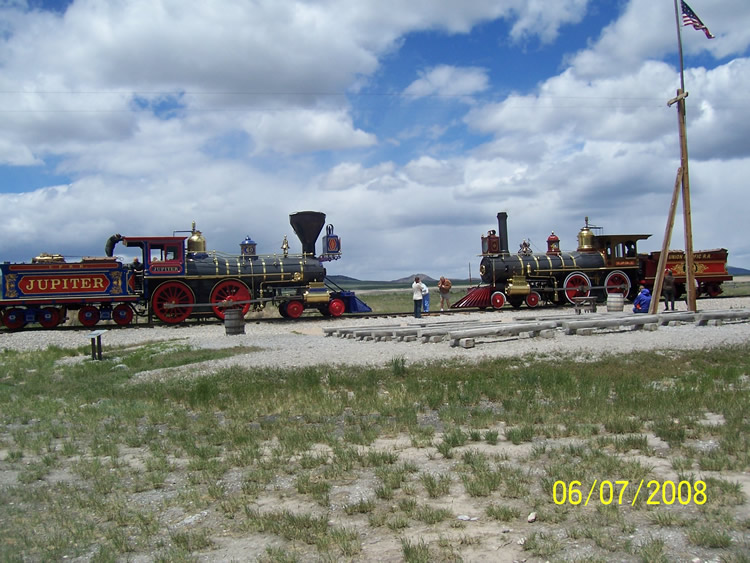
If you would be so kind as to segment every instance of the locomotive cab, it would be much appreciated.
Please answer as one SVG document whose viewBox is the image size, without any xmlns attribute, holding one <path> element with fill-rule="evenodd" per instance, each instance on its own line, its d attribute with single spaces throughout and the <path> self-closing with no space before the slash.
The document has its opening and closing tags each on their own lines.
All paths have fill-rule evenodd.
<svg viewBox="0 0 750 563">
<path fill-rule="evenodd" d="M 596 236 L 596 250 L 602 253 L 605 259 L 605 264 L 610 267 L 637 267 L 638 263 L 637 241 L 649 239 L 650 235 L 640 234 L 633 234 L 629 235 L 600 235 Z"/>
<path fill-rule="evenodd" d="M 129 247 L 137 247 L 141 249 L 143 258 L 143 266 L 145 274 L 157 276 L 174 275 L 180 275 L 185 273 L 185 237 L 123 237 L 123 243 Z"/>
</svg>

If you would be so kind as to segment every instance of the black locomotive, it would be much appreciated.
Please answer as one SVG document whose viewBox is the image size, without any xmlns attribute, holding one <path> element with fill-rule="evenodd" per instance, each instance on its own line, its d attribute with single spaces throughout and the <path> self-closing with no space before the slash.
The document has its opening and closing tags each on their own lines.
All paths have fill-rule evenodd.
<svg viewBox="0 0 750 563">
<path fill-rule="evenodd" d="M 502 308 L 507 301 L 514 307 L 526 306 L 535 307 L 543 303 L 574 303 L 577 298 L 594 296 L 603 302 L 610 294 L 619 293 L 626 299 L 634 299 L 640 284 L 651 289 L 660 253 L 640 254 L 637 248 L 638 242 L 649 238 L 651 234 L 602 235 L 601 228 L 590 225 L 587 217 L 578 234 L 578 245 L 575 251 L 560 251 L 560 238 L 552 232 L 547 241 L 547 251 L 543 254 L 534 254 L 525 240 L 516 254 L 508 249 L 507 213 L 501 212 L 497 215 L 498 231 L 491 230 L 482 240 L 481 280 L 485 285 L 474 288 L 452 307 Z M 727 249 L 694 252 L 698 294 L 717 295 L 721 292 L 721 282 L 733 279 L 726 271 Z M 669 251 L 667 267 L 674 270 L 677 294 L 683 293 L 685 284 L 684 251 Z"/>
<path fill-rule="evenodd" d="M 243 315 L 253 307 L 258 310 L 269 304 L 277 306 L 283 317 L 298 318 L 307 309 L 316 309 L 325 315 L 337 317 L 345 313 L 370 311 L 352 292 L 343 290 L 326 279 L 324 262 L 341 257 L 341 242 L 329 223 L 323 241 L 323 253 L 316 257 L 315 244 L 325 222 L 325 213 L 306 211 L 290 215 L 290 222 L 302 245 L 302 254 L 291 254 L 286 236 L 280 254 L 262 255 L 256 254 L 256 243 L 248 236 L 240 245 L 240 254 L 231 254 L 206 250 L 206 240 L 194 225 L 189 236 L 146 237 L 113 235 L 105 245 L 105 257 L 84 258 L 80 262 L 68 263 L 59 255 L 40 255 L 29 264 L 1 264 L 0 312 L 4 324 L 11 329 L 19 329 L 28 323 L 37 322 L 50 329 L 66 319 L 68 310 L 77 310 L 80 322 L 85 326 L 93 326 L 101 320 L 112 320 L 121 325 L 128 325 L 136 314 L 155 316 L 163 322 L 175 324 L 194 316 L 211 315 L 223 319 L 228 308 L 241 308 Z M 132 264 L 124 264 L 113 256 L 117 243 L 140 249 L 141 259 L 136 258 Z"/>
</svg>

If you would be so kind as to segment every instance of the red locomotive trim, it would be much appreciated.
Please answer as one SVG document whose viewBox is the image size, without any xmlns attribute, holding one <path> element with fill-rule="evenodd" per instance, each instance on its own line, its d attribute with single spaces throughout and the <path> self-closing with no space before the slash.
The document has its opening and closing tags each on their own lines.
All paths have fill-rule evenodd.
<svg viewBox="0 0 750 563">
<path fill-rule="evenodd" d="M 18 289 L 23 296 L 38 295 L 63 294 L 78 293 L 106 293 L 110 286 L 110 281 L 105 274 L 92 274 L 94 275 L 66 276 L 49 276 L 27 275 L 21 276 L 17 284 Z"/>
</svg>

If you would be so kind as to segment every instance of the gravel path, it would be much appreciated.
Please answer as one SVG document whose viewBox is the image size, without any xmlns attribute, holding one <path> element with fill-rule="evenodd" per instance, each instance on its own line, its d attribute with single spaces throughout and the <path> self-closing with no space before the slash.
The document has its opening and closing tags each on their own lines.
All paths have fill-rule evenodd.
<svg viewBox="0 0 750 563">
<path fill-rule="evenodd" d="M 195 347 L 218 348 L 241 346 L 254 346 L 262 350 L 206 363 L 203 372 L 234 364 L 260 366 L 296 367 L 320 364 L 383 366 L 395 358 L 402 358 L 408 363 L 460 359 L 472 362 L 487 358 L 526 355 L 537 357 L 567 354 L 588 358 L 609 352 L 615 353 L 641 350 L 706 348 L 750 342 L 750 322 L 735 322 L 714 326 L 697 326 L 693 323 L 659 327 L 657 331 L 629 330 L 598 332 L 589 336 L 569 336 L 558 330 L 554 338 L 526 338 L 506 337 L 478 341 L 475 348 L 450 347 L 448 342 L 431 343 L 413 342 L 372 342 L 324 336 L 323 328 L 340 326 L 407 325 L 417 322 L 414 318 L 316 319 L 271 323 L 247 322 L 244 335 L 227 336 L 223 325 L 162 327 L 109 330 L 102 338 L 105 357 L 109 347 L 138 344 L 150 341 L 176 340 Z M 89 343 L 89 330 L 74 331 L 0 332 L 0 349 L 30 350 L 43 349 L 49 346 L 78 347 Z M 571 308 L 549 308 L 544 310 L 506 309 L 501 312 L 478 312 L 447 315 L 433 314 L 420 320 L 427 323 L 443 323 L 449 320 L 468 319 L 508 322 L 521 318 L 570 315 L 571 320 L 585 319 L 586 315 L 576 316 Z M 750 309 L 750 298 L 699 299 L 698 311 L 720 309 Z M 600 306 L 598 311 L 606 311 L 606 306 Z"/>
</svg>

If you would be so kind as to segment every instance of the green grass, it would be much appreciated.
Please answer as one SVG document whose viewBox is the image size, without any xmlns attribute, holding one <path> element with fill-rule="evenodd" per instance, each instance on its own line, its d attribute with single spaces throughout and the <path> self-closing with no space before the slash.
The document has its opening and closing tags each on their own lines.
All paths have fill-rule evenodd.
<svg viewBox="0 0 750 563">
<path fill-rule="evenodd" d="M 87 349 L 0 353 L 0 477 L 0 550 L 7 561 L 89 558 L 100 562 L 148 557 L 161 561 L 188 561 L 204 557 L 230 538 L 258 537 L 257 560 L 368 560 L 376 556 L 363 534 L 377 534 L 400 549 L 403 560 L 472 559 L 485 541 L 469 523 L 456 520 L 455 498 L 473 515 L 524 531 L 524 549 L 533 557 L 556 559 L 575 543 L 584 543 L 593 560 L 627 559 L 660 560 L 682 546 L 698 547 L 706 558 L 740 561 L 748 546 L 747 497 L 739 483 L 741 474 L 750 470 L 750 345 L 708 351 L 656 353 L 635 357 L 607 356 L 580 364 L 571 358 L 509 358 L 466 365 L 408 364 L 397 359 L 380 369 L 322 366 L 288 370 L 233 367 L 198 377 L 201 362 L 252 349 L 194 350 L 177 341 L 108 351 L 103 362 L 90 361 Z M 649 491 L 646 483 L 634 502 L 640 480 L 705 485 L 706 502 L 648 504 Z M 628 481 L 614 487 L 614 501 L 608 502 L 603 482 Z M 154 369 L 169 369 L 172 377 L 148 378 Z M 678 544 L 666 544 L 659 532 L 668 529 Z M 535 511 L 538 520 L 526 531 L 526 516 Z M 708 413 L 723 424 L 703 424 Z M 561 482 L 567 496 L 560 503 Z"/>
</svg>

